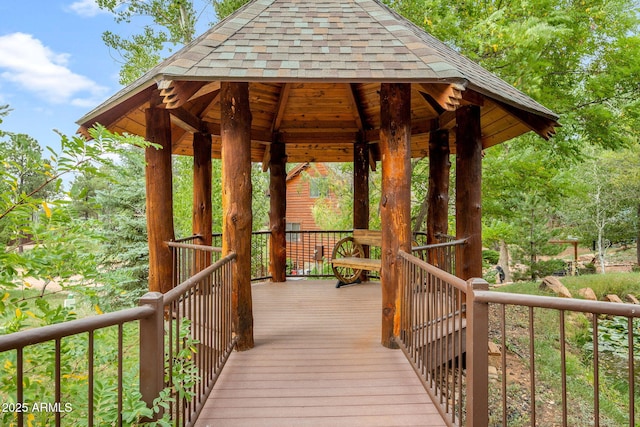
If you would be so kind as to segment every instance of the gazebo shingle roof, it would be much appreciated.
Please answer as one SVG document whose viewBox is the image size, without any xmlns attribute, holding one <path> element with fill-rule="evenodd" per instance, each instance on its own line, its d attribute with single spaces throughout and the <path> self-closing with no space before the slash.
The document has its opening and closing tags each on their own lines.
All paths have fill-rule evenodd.
<svg viewBox="0 0 640 427">
<path fill-rule="evenodd" d="M 392 82 L 406 82 L 430 96 L 429 85 L 437 84 L 436 95 L 453 90 L 453 99 L 460 92 L 476 93 L 499 105 L 508 113 L 525 122 L 522 132 L 509 132 L 507 136 L 512 137 L 532 129 L 544 137 L 550 136 L 558 118 L 556 114 L 417 27 L 376 0 L 353 0 L 349 1 L 255 0 L 216 25 L 185 47 L 115 95 L 78 122 L 84 127 L 105 117 L 105 113 L 145 90 L 155 86 L 158 81 L 195 82 L 245 81 L 252 83 L 279 84 L 301 83 L 309 86 L 314 84 L 345 83 L 364 86 L 369 83 Z M 366 106 L 369 92 L 362 90 L 358 99 Z M 431 112 L 436 117 L 443 112 L 436 109 Z M 116 126 L 116 130 L 127 130 L 122 126 Z M 454 104 L 465 97 L 462 93 Z M 530 119 L 535 123 L 526 123 Z"/>
</svg>

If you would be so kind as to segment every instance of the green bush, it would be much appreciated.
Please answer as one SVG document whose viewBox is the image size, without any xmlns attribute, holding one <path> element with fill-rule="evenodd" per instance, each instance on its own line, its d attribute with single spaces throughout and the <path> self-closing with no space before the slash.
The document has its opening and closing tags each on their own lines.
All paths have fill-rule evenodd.
<svg viewBox="0 0 640 427">
<path fill-rule="evenodd" d="M 492 250 L 483 250 L 482 253 L 482 257 L 487 263 L 491 265 L 495 265 L 498 263 L 500 255 L 498 251 Z"/>
</svg>

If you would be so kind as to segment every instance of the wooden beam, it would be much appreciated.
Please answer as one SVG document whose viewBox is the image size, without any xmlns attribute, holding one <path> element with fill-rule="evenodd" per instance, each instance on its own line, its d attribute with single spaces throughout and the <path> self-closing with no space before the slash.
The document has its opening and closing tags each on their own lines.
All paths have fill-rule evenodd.
<svg viewBox="0 0 640 427">
<path fill-rule="evenodd" d="M 188 132 L 195 133 L 201 132 L 204 133 L 210 133 L 211 130 L 217 130 L 215 129 L 210 129 L 210 123 L 205 122 L 198 117 L 192 114 L 188 111 L 183 108 L 178 108 L 170 110 L 172 122 L 174 124 Z"/>
<path fill-rule="evenodd" d="M 285 109 L 287 104 L 291 88 L 291 84 L 287 83 L 283 83 L 279 96 L 275 115 L 273 121 L 271 132 L 279 132 L 280 128 Z"/>
<path fill-rule="evenodd" d="M 499 106 L 501 108 L 517 119 L 544 139 L 548 140 L 556 134 L 555 128 L 561 126 L 557 121 L 549 118 L 542 117 L 514 107 L 500 101 L 494 100 Z"/>
<path fill-rule="evenodd" d="M 380 112 L 381 116 L 380 147 L 382 162 L 382 192 L 380 206 L 382 229 L 382 263 L 381 267 L 382 303 L 382 344 L 389 348 L 397 348 L 394 337 L 399 336 L 401 308 L 401 270 L 398 264 L 398 253 L 401 249 L 409 253 L 411 249 L 410 211 L 411 153 L 410 145 L 411 135 L 411 85 L 406 83 L 382 83 L 380 91 Z"/>
<path fill-rule="evenodd" d="M 233 252 L 238 255 L 233 267 L 232 306 L 233 330 L 238 339 L 237 348 L 240 352 L 254 347 L 251 283 L 252 186 L 251 177 L 251 118 L 248 83 L 237 83 L 223 82 L 221 86 L 221 140 L 223 208 L 223 256 Z"/>
<path fill-rule="evenodd" d="M 205 83 L 204 81 L 185 81 L 163 80 L 158 83 L 158 89 L 160 89 L 160 95 L 163 99 L 163 104 L 169 109 L 179 108 L 189 101 L 189 99 L 203 87 Z"/>
<path fill-rule="evenodd" d="M 433 244 L 440 243 L 439 235 L 444 235 L 448 234 L 449 190 L 451 161 L 450 163 L 449 136 L 449 131 L 440 129 L 432 132 L 430 136 L 429 147 L 429 172 L 428 195 L 427 218 L 427 244 Z M 432 256 L 428 260 L 432 265 L 440 266 L 440 261 L 436 255 L 436 251 L 431 251 Z"/>
<path fill-rule="evenodd" d="M 481 212 L 482 150 L 480 116 L 480 107 L 471 105 L 460 107 L 456 113 L 457 119 L 456 142 L 456 238 L 461 239 L 466 239 L 466 244 L 456 247 L 456 275 L 464 280 L 482 277 L 482 231 Z"/>
<path fill-rule="evenodd" d="M 352 107 L 355 112 L 354 119 L 359 130 L 362 131 L 370 127 L 366 121 L 366 116 L 357 92 L 355 84 L 349 84 L 347 90 L 346 89 L 348 99 Z"/>
<path fill-rule="evenodd" d="M 443 84 L 433 83 L 424 83 L 419 86 L 427 94 L 445 111 L 455 111 L 460 105 L 463 95 L 462 95 L 465 90 L 465 86 L 460 83 Z"/>
<path fill-rule="evenodd" d="M 269 252 L 270 270 L 273 282 L 286 282 L 286 171 L 286 156 L 284 143 L 277 140 L 265 149 L 271 153 L 269 165 L 270 175 L 269 191 L 270 195 L 270 209 L 269 214 L 270 230 L 271 234 L 269 244 Z"/>
<path fill-rule="evenodd" d="M 146 140 L 159 145 L 160 149 L 150 147 L 145 150 L 146 169 L 146 209 L 149 252 L 149 291 L 166 293 L 173 288 L 173 266 L 172 253 L 167 243 L 175 239 L 173 219 L 172 175 L 171 148 L 171 133 L 169 112 L 163 109 L 151 108 L 145 111 L 146 123 Z"/>
</svg>

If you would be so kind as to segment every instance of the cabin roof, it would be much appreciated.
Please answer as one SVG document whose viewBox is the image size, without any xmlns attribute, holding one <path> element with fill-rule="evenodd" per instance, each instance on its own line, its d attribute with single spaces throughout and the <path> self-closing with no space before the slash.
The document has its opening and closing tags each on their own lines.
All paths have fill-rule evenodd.
<svg viewBox="0 0 640 427">
<path fill-rule="evenodd" d="M 112 130 L 144 135 L 144 109 L 159 103 L 172 111 L 174 153 L 190 154 L 191 133 L 198 131 L 212 133 L 214 140 L 213 156 L 217 157 L 216 145 L 220 119 L 218 95 L 221 81 L 249 81 L 252 116 L 252 160 L 261 161 L 265 146 L 272 142 L 273 132 L 282 133 L 290 162 L 350 160 L 354 142 L 363 132 L 367 141 L 375 146 L 379 124 L 379 87 L 382 82 L 402 82 L 412 84 L 412 133 L 417 145 L 411 150 L 414 157 L 426 155 L 426 136 L 434 127 L 453 128 L 455 124 L 449 113 L 465 103 L 481 104 L 483 119 L 483 146 L 488 147 L 532 130 L 545 138 L 552 136 L 559 117 L 553 112 L 427 33 L 376 0 L 335 1 L 253 0 L 87 114 L 78 121 L 82 130 L 98 122 Z"/>
</svg>

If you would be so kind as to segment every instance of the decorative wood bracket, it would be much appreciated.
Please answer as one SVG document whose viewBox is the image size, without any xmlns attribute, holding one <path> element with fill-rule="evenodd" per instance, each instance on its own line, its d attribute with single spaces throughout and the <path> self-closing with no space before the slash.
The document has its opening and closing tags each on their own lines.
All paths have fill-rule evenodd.
<svg viewBox="0 0 640 427">
<path fill-rule="evenodd" d="M 158 83 L 158 89 L 160 90 L 160 94 L 167 109 L 174 109 L 183 106 L 195 94 L 204 86 L 205 82 L 179 81 L 167 80 L 163 80 Z"/>
<path fill-rule="evenodd" d="M 445 111 L 455 111 L 460 105 L 463 98 L 463 93 L 466 89 L 463 83 L 440 84 L 434 83 L 424 83 L 419 86 L 427 94 Z"/>
</svg>

